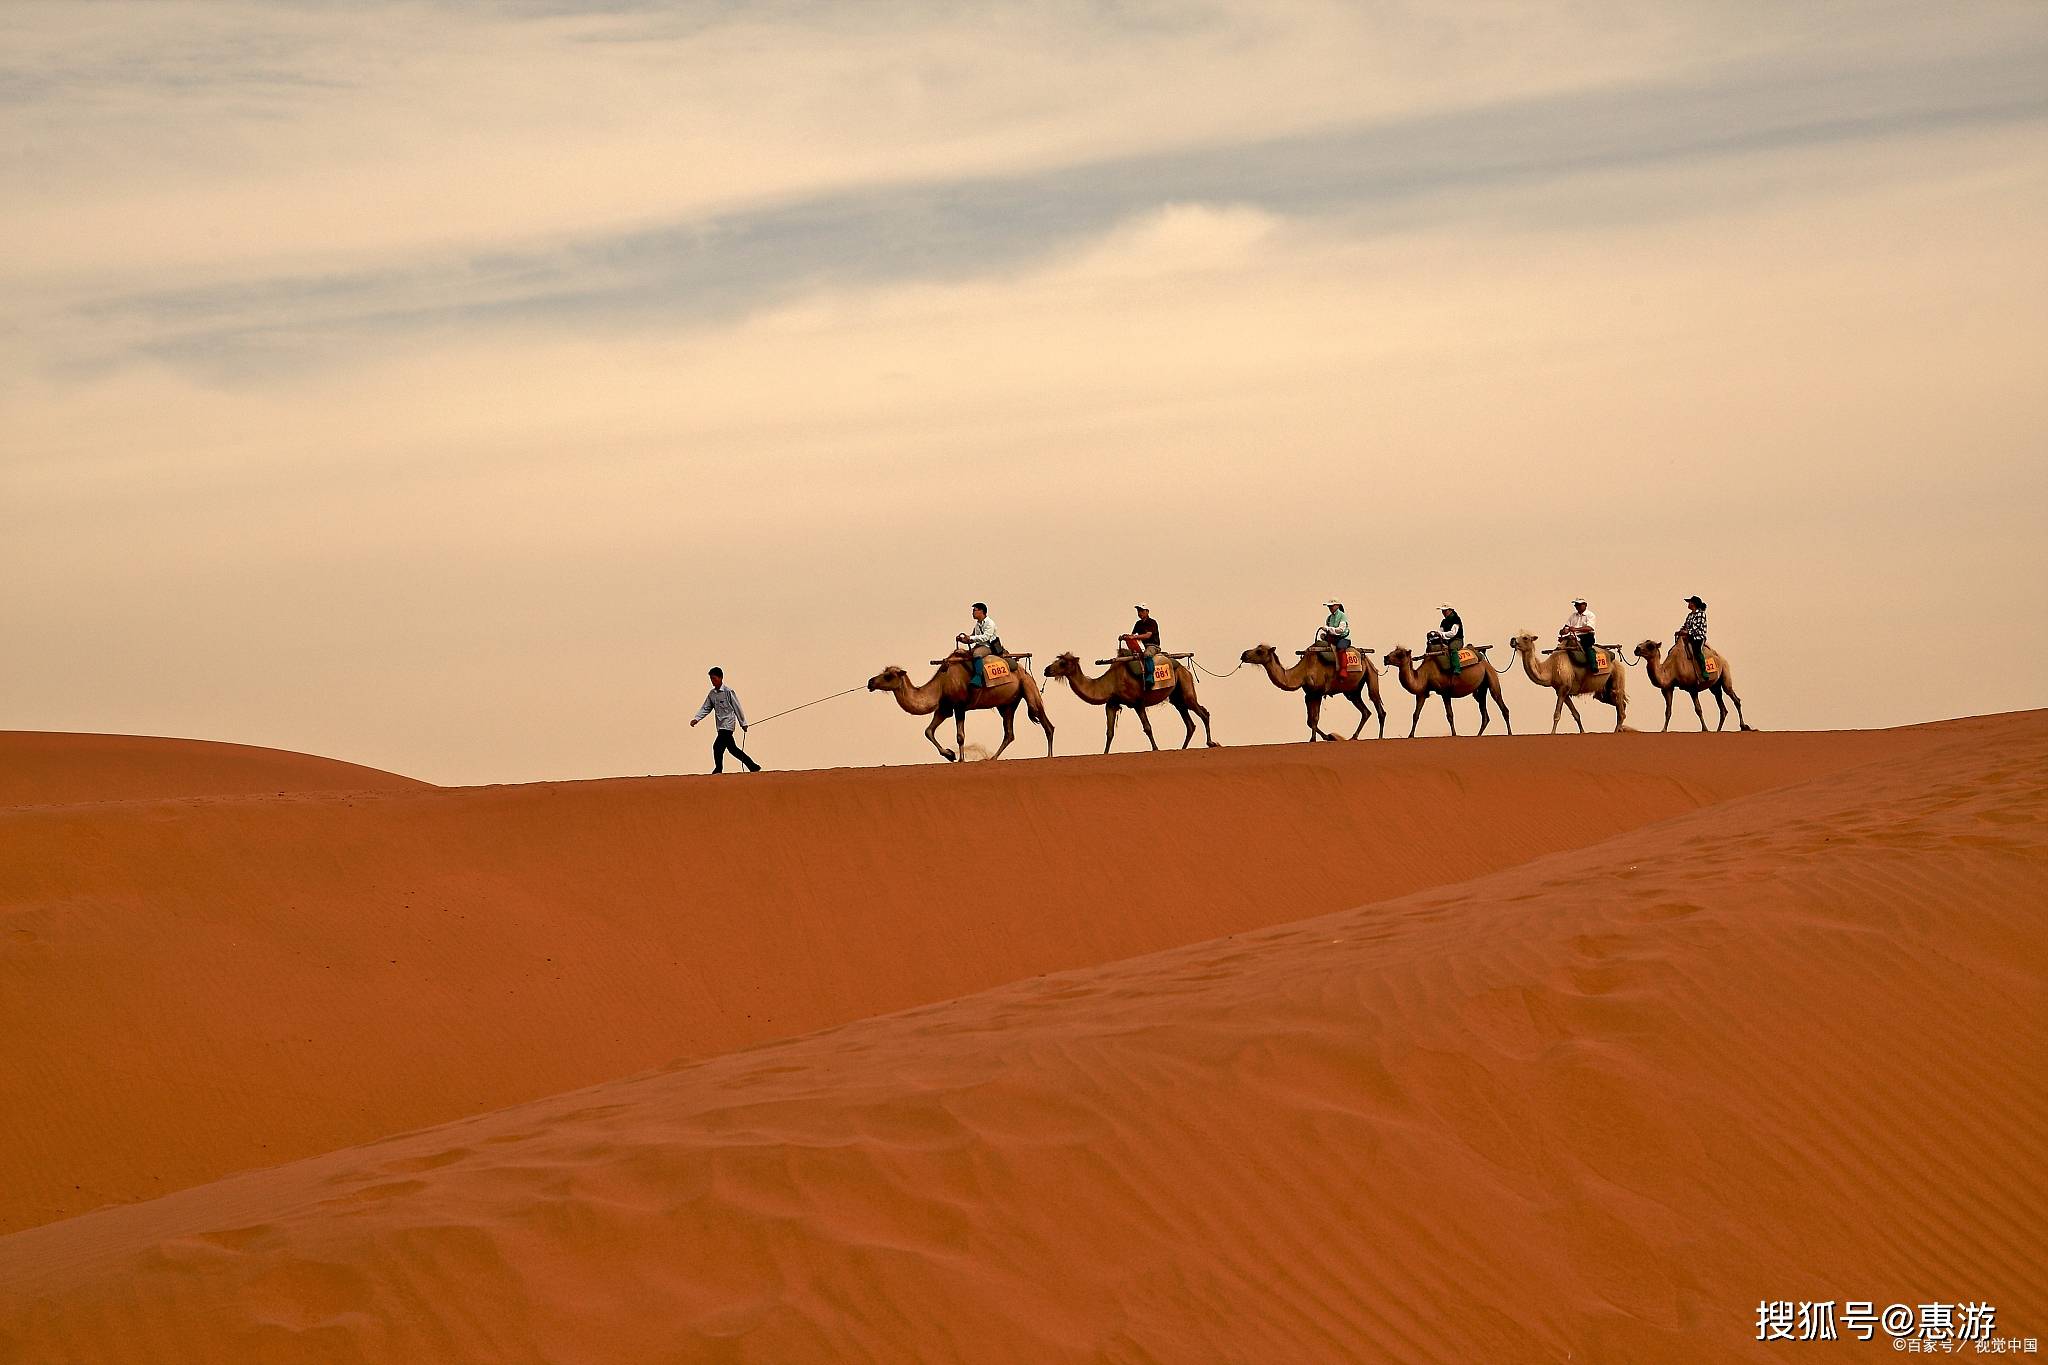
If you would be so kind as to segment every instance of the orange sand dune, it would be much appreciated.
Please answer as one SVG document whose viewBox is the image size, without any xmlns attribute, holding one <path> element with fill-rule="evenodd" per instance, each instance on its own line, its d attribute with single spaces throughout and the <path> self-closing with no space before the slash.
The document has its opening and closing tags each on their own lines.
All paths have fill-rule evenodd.
<svg viewBox="0 0 2048 1365">
<path fill-rule="evenodd" d="M 1893 757 L 1689 814 L 1462 884 L 1042 979 L 570 1094 L 0 1238 L 0 1359 L 93 1361 L 1218 1360 L 1626 1361 L 1873 1358 L 1890 1344 L 1756 1342 L 1759 1298 L 1994 1303 L 2002 1336 L 2048 1330 L 2048 1260 L 2038 1226 L 2048 1181 L 2040 1060 L 2048 1054 L 2048 942 L 2040 918 L 2048 859 L 2048 716 L 2039 713 L 1884 737 Z M 1622 741 L 1333 753 L 1370 811 L 1380 764 L 1398 788 L 1440 763 L 1484 806 L 1593 759 L 1592 788 L 1636 803 Z"/>
<path fill-rule="evenodd" d="M 0 811 L 0 1023 L 0 1231 L 13 1230 L 574 1088 L 1063 969 L 1086 966 L 1441 885 L 1819 772 L 1945 743 L 1982 722 L 1892 733 L 1544 737 L 1294 746 L 928 768 L 57 807 Z"/>
<path fill-rule="evenodd" d="M 393 790 L 423 788 L 429 785 L 384 771 L 303 754 L 217 742 L 114 735 L 0 731 L 0 806 L 35 805 L 233 795 L 275 795 L 321 791 Z"/>
</svg>

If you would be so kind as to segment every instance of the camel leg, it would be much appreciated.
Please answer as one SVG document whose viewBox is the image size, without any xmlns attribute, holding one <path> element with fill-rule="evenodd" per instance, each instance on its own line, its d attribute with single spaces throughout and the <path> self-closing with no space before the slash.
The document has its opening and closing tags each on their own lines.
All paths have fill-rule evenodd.
<svg viewBox="0 0 2048 1365">
<path fill-rule="evenodd" d="M 1112 701 L 1106 705 L 1106 734 L 1104 754 L 1109 753 L 1113 744 L 1114 732 L 1117 724 L 1119 709 L 1118 703 Z"/>
<path fill-rule="evenodd" d="M 1723 689 L 1722 685 L 1716 685 L 1712 690 L 1713 697 L 1717 704 L 1719 715 L 1715 729 L 1717 733 L 1725 729 L 1725 722 L 1728 711 L 1728 706 L 1723 694 Z"/>
<path fill-rule="evenodd" d="M 945 748 L 936 738 L 936 731 L 947 715 L 946 708 L 940 707 L 935 711 L 932 719 L 925 732 L 925 737 L 949 763 L 957 760 L 956 753 Z"/>
<path fill-rule="evenodd" d="M 1565 698 L 1563 692 L 1558 692 L 1553 714 L 1552 736 L 1556 733 L 1565 704 Z"/>
<path fill-rule="evenodd" d="M 1490 713 L 1488 704 L 1486 687 L 1482 681 L 1482 685 L 1473 693 L 1480 715 L 1480 722 L 1477 734 L 1483 736 L 1490 722 Z"/>
<path fill-rule="evenodd" d="M 1674 697 L 1673 688 L 1662 689 L 1665 708 L 1664 719 L 1661 733 L 1667 733 L 1671 722 Z"/>
<path fill-rule="evenodd" d="M 1457 737 L 1451 694 L 1447 691 L 1441 694 L 1448 725 L 1452 736 Z M 1484 724 L 1484 708 L 1482 702 L 1482 722 L 1481 731 L 1483 734 Z"/>
<path fill-rule="evenodd" d="M 1720 707 L 1720 720 L 1714 724 L 1714 733 L 1720 733 L 1729 723 L 1729 698 L 1721 695 L 1729 689 L 1729 684 L 1714 684 L 1714 706 Z M 1735 706 L 1735 715 L 1739 721 L 1743 712 L 1743 702 L 1738 697 Z M 1750 729 L 1746 721 L 1742 729 Z"/>
<path fill-rule="evenodd" d="M 1148 708 L 1139 705 L 1135 709 L 1152 752 L 1158 752 L 1158 745 L 1148 716 Z"/>
<path fill-rule="evenodd" d="M 1487 681 L 1487 688 L 1491 693 L 1493 701 L 1501 711 L 1504 728 L 1509 736 L 1513 735 L 1511 716 L 1498 674 L 1492 674 Z M 1481 700 L 1482 720 L 1484 721 L 1486 708 L 1485 701 Z"/>
<path fill-rule="evenodd" d="M 1411 719 L 1411 729 L 1408 737 L 1414 738 L 1419 721 L 1419 715 L 1425 703 L 1428 694 L 1425 692 L 1417 695 L 1413 715 Z"/>
<path fill-rule="evenodd" d="M 1359 710 L 1360 716 L 1359 722 L 1350 738 L 1354 741 L 1358 739 L 1371 715 L 1361 690 L 1346 694 L 1347 699 Z"/>
<path fill-rule="evenodd" d="M 1044 730 L 1047 742 L 1047 756 L 1052 757 L 1054 750 L 1054 726 L 1045 707 L 1042 694 L 1034 690 L 1025 694 L 1027 715 Z"/>
<path fill-rule="evenodd" d="M 1201 719 L 1206 747 L 1221 747 L 1214 741 L 1208 709 L 1199 702 L 1192 673 L 1184 669 L 1177 669 L 1178 679 L 1176 689 L 1171 698 L 1187 727 L 1187 735 L 1182 748 L 1189 747 L 1193 739 L 1194 725 L 1191 715 Z"/>
<path fill-rule="evenodd" d="M 1333 741 L 1334 737 L 1320 730 L 1320 712 L 1323 700 L 1322 695 L 1304 690 L 1304 701 L 1312 743 L 1319 739 Z"/>
<path fill-rule="evenodd" d="M 1382 699 L 1377 676 L 1373 675 L 1368 677 L 1368 687 L 1372 704 L 1377 713 L 1378 724 L 1377 737 L 1383 739 L 1387 710 Z"/>
<path fill-rule="evenodd" d="M 999 759 L 1014 740 L 1014 715 L 1022 695 L 1011 699 L 1008 703 L 1000 705 L 998 709 L 1003 725 L 1004 735 L 1001 743 L 990 759 Z"/>
<path fill-rule="evenodd" d="M 1584 734 L 1583 722 L 1572 697 L 1566 694 L 1560 694 L 1563 703 L 1573 716 L 1578 733 Z M 1556 718 L 1554 715 L 1554 722 L 1553 733 L 1555 729 Z"/>
<path fill-rule="evenodd" d="M 1749 731 L 1753 728 L 1746 725 L 1746 719 L 1743 715 L 1741 699 L 1731 685 L 1724 683 L 1724 687 L 1728 697 L 1734 701 L 1738 718 L 1739 729 L 1743 731 Z"/>
<path fill-rule="evenodd" d="M 1698 691 L 1694 690 L 1689 694 L 1699 721 L 1701 731 L 1705 732 L 1708 728 L 1705 722 Z"/>
</svg>

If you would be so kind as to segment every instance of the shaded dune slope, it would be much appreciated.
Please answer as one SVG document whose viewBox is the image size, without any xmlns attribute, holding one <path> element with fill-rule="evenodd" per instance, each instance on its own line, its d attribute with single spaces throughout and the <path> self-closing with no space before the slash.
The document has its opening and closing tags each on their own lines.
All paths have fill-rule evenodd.
<svg viewBox="0 0 2048 1365">
<path fill-rule="evenodd" d="M 0 1239 L 0 1342 L 25 1359 L 119 1360 L 138 1341 L 159 1361 L 901 1360 L 1119 1360 L 1715 1360 L 1890 1353 L 1883 1344 L 1769 1346 L 1752 1340 L 1759 1298 L 1986 1299 L 2022 1334 L 2048 1319 L 2039 1227 L 2048 1108 L 2036 1079 L 2048 1042 L 2039 878 L 2048 862 L 2048 717 L 2030 715 L 1922 733 L 1889 760 L 1738 800 L 1455 886 L 1042 979 L 622 1081 Z"/>
<path fill-rule="evenodd" d="M 118 735 L 0 731 L 0 807 L 241 795 L 277 795 L 308 792 L 426 789 L 428 784 L 380 770 L 311 755 L 219 742 Z"/>
<path fill-rule="evenodd" d="M 933 768 L 618 781 L 5 810 L 0 815 L 0 1104 L 12 1133 L 0 1150 L 0 1232 L 37 1224 L 625 1075 L 1056 971 L 1104 962 L 1440 885 L 1824 770 L 1943 743 L 1955 727 L 1867 734 L 1542 738 L 1275 747 Z"/>
</svg>

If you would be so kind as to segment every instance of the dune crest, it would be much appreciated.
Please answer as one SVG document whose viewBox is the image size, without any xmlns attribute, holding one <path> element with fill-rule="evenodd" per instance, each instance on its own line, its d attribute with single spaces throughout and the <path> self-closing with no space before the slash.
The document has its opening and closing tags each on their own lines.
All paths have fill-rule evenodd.
<svg viewBox="0 0 2048 1365">
<path fill-rule="evenodd" d="M 276 795 L 315 792 L 426 789 L 429 784 L 388 772 L 313 755 L 209 741 L 79 733 L 0 731 L 0 807 L 225 796 Z"/>
</svg>

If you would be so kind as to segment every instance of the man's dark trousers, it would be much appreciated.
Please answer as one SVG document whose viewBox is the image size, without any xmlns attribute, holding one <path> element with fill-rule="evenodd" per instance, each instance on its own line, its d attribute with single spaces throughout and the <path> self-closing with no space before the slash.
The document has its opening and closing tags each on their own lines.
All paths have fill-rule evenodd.
<svg viewBox="0 0 2048 1365">
<path fill-rule="evenodd" d="M 717 731 L 713 747 L 714 773 L 722 773 L 724 758 L 727 752 L 731 753 L 750 771 L 759 771 L 759 765 L 746 755 L 735 740 L 735 731 L 721 729 Z"/>
</svg>

